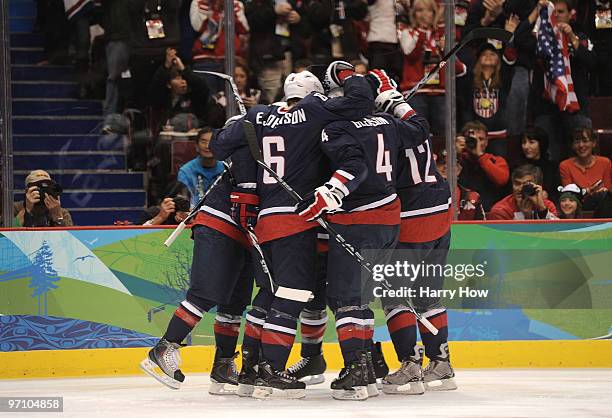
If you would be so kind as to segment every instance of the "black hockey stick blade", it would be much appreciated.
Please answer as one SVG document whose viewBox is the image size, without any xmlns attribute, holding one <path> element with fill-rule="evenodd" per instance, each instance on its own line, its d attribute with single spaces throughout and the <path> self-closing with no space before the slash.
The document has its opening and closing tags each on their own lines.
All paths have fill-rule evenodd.
<svg viewBox="0 0 612 418">
<path fill-rule="evenodd" d="M 469 42 L 474 39 L 494 39 L 506 43 L 512 39 L 513 35 L 511 32 L 505 30 L 500 28 L 488 27 L 479 27 L 471 31 L 462 39 L 461 43 L 465 44 Z"/>
</svg>

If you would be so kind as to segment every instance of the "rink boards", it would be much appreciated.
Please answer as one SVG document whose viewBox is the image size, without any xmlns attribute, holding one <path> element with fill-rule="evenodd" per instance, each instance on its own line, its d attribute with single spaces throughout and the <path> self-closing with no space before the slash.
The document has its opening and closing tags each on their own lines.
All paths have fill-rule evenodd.
<svg viewBox="0 0 612 418">
<path fill-rule="evenodd" d="M 136 365 L 147 350 L 163 332 L 176 304 L 182 299 L 188 283 L 192 243 L 186 230 L 170 250 L 161 245 L 171 230 L 135 227 L 131 228 L 74 228 L 63 230 L 0 230 L 0 377 L 32 377 L 128 374 L 137 373 Z M 511 223 L 490 224 L 464 223 L 453 225 L 452 249 L 497 250 L 532 250 L 538 259 L 538 251 L 554 249 L 563 250 L 581 276 L 577 293 L 588 294 L 590 306 L 575 306 L 571 309 L 526 309 L 519 306 L 508 309 L 457 309 L 449 311 L 449 333 L 454 361 L 458 367 L 612 367 L 612 345 L 610 337 L 612 321 L 612 307 L 595 302 L 608 299 L 612 281 L 609 265 L 612 258 L 612 222 Z M 207 315 L 193 332 L 191 343 L 197 345 L 184 350 L 186 371 L 207 372 L 213 354 L 212 315 Z M 332 368 L 339 367 L 340 356 L 335 343 L 335 330 L 331 321 L 325 333 L 326 355 Z M 382 313 L 377 307 L 375 339 L 383 341 L 389 340 Z M 387 360 L 395 360 L 391 346 L 387 343 Z"/>
</svg>

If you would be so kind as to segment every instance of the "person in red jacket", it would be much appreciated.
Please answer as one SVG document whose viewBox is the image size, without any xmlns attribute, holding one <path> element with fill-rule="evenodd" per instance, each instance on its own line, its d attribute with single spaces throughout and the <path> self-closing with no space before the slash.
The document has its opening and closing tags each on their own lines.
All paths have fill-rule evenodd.
<svg viewBox="0 0 612 418">
<path fill-rule="evenodd" d="M 444 54 L 444 25 L 440 24 L 442 19 L 441 9 L 436 0 L 415 0 L 409 10 L 410 26 L 401 25 L 399 29 L 399 39 L 404 58 L 401 91 L 405 93 L 413 88 L 440 60 Z M 431 134 L 441 136 L 444 132 L 444 99 L 445 89 L 444 82 L 445 72 L 443 68 L 439 74 L 435 76 L 411 99 L 409 104 L 414 108 L 416 112 L 426 117 L 430 124 Z M 467 67 L 458 58 L 455 65 L 456 77 L 463 77 L 467 72 Z"/>
<path fill-rule="evenodd" d="M 597 145 L 597 139 L 596 134 L 592 129 L 584 128 L 575 130 L 572 144 L 572 148 L 576 157 L 569 158 L 561 162 L 559 166 L 562 186 L 574 183 L 580 187 L 586 189 L 588 193 L 603 191 L 612 189 L 612 164 L 608 158 L 594 154 L 594 150 Z"/>
<path fill-rule="evenodd" d="M 492 154 L 488 148 L 488 139 L 486 126 L 480 122 L 475 121 L 466 123 L 462 130 L 463 135 L 458 137 L 456 141 L 457 152 L 462 167 L 462 171 L 459 177 L 459 181 L 462 186 L 475 191 L 479 193 L 484 210 L 488 211 L 505 193 L 510 174 L 508 163 L 503 157 Z"/>
<path fill-rule="evenodd" d="M 558 219 L 557 215 L 557 211 L 554 203 L 544 197 L 544 191 L 541 185 L 542 183 L 543 175 L 540 168 L 529 164 L 526 164 L 515 169 L 512 174 L 512 193 L 495 204 L 491 210 L 487 218 L 489 220 L 517 220 L 540 219 Z"/>
</svg>

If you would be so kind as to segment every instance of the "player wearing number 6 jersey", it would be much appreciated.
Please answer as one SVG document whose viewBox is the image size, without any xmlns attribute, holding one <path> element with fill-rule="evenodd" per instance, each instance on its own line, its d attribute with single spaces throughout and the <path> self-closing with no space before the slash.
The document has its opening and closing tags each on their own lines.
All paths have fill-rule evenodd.
<svg viewBox="0 0 612 418">
<path fill-rule="evenodd" d="M 254 124 L 258 142 L 266 163 L 274 170 L 302 196 L 322 183 L 327 172 L 323 154 L 319 145 L 322 127 L 335 120 L 342 119 L 350 120 L 362 118 L 371 112 L 373 105 L 371 89 L 365 79 L 354 74 L 351 64 L 338 61 L 331 64 L 327 69 L 324 83 L 330 87 L 345 86 L 345 96 L 331 99 L 325 96 L 322 83 L 308 71 L 288 76 L 284 88 L 288 105 L 254 106 L 245 117 Z M 308 222 L 296 213 L 293 200 L 276 181 L 260 168 L 256 174 L 257 191 L 260 197 L 260 211 L 257 226 L 255 230 L 276 283 L 280 286 L 314 291 L 315 276 L 317 224 Z M 276 389 L 285 390 L 284 396 L 303 397 L 305 384 L 284 373 L 286 362 L 295 338 L 298 317 L 305 304 L 275 297 L 271 304 L 261 333 L 262 357 L 259 367 L 255 396 L 268 396 Z M 211 142 L 210 147 L 217 159 L 224 159 L 239 148 L 248 146 L 243 134 L 239 130 L 241 125 L 237 122 L 232 133 Z"/>
<path fill-rule="evenodd" d="M 437 172 L 428 133 L 421 137 L 422 144 L 415 146 L 413 137 L 403 143 L 404 150 L 398 164 L 396 189 L 401 201 L 401 223 L 398 250 L 411 250 L 407 255 L 412 263 L 424 263 L 430 265 L 444 265 L 450 244 L 451 200 L 450 189 L 445 179 Z M 395 373 L 388 375 L 383 382 L 384 393 L 420 394 L 425 390 L 455 390 L 454 373 L 450 363 L 447 340 L 448 330 L 446 309 L 440 304 L 439 298 L 428 298 L 414 297 L 411 301 L 418 312 L 431 321 L 439 331 L 435 336 L 419 323 L 419 330 L 430 365 L 422 372 L 422 351 L 416 346 L 417 336 L 416 331 L 417 327 L 415 315 L 399 301 L 383 300 L 383 305 L 389 330 L 398 358 L 402 363 L 401 368 Z M 401 102 L 384 73 L 373 74 L 381 91 L 376 100 L 378 110 L 392 111 L 397 117 L 399 108 L 395 103 Z M 416 277 L 413 286 L 418 292 L 418 287 L 443 288 L 443 277 Z"/>
</svg>

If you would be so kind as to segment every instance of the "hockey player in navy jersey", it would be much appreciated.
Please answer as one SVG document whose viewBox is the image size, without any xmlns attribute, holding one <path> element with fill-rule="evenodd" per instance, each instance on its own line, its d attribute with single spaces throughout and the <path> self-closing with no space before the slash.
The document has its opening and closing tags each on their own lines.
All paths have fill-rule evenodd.
<svg viewBox="0 0 612 418">
<path fill-rule="evenodd" d="M 319 145 L 321 129 L 329 122 L 340 119 L 358 119 L 370 113 L 373 107 L 373 100 L 370 87 L 365 79 L 354 74 L 352 65 L 341 61 L 335 61 L 327 68 L 325 79 L 330 88 L 344 86 L 346 96 L 330 99 L 325 96 L 322 83 L 309 71 L 288 75 L 284 87 L 287 105 L 256 106 L 250 109 L 245 118 L 254 124 L 259 146 L 262 150 L 265 162 L 300 194 L 304 195 L 322 183 L 326 173 L 324 157 Z M 293 200 L 267 172 L 259 169 L 257 173 L 257 192 L 260 198 L 260 211 L 255 231 L 264 251 L 268 265 L 277 284 L 281 286 L 312 291 L 315 283 L 317 224 L 308 222 L 296 213 Z M 302 302 L 274 297 L 268 306 L 260 306 L 261 310 L 267 312 L 261 335 L 262 357 L 258 367 L 258 376 L 254 396 L 266 397 L 272 394 L 274 389 L 284 390 L 284 396 L 303 398 L 305 385 L 285 372 L 286 362 L 295 338 L 298 317 L 304 306 Z M 239 148 L 248 146 L 241 128 L 236 122 L 225 137 L 211 140 L 210 148 L 217 159 L 225 159 Z"/>
<path fill-rule="evenodd" d="M 147 358 L 141 362 L 142 370 L 154 377 L 162 383 L 177 390 L 185 378 L 179 367 L 180 361 L 179 348 L 181 343 L 198 323 L 206 312 L 217 306 L 217 311 L 214 326 L 216 350 L 211 376 L 211 386 L 209 390 L 211 394 L 233 393 L 237 389 L 238 379 L 234 362 L 236 345 L 240 328 L 242 314 L 251 300 L 253 284 L 253 272 L 248 242 L 243 232 L 238 226 L 240 218 L 237 211 L 233 211 L 230 196 L 233 187 L 229 179 L 227 175 L 211 192 L 195 219 L 192 231 L 194 246 L 189 288 L 184 301 L 180 303 L 170 321 L 163 337 L 149 352 Z M 254 164 L 247 151 L 243 150 L 235 155 L 232 171 L 244 165 Z M 249 192 L 255 184 L 238 184 Z"/>
<path fill-rule="evenodd" d="M 401 222 L 398 249 L 411 251 L 411 261 L 444 265 L 450 245 L 451 201 L 450 189 L 447 182 L 437 171 L 434 161 L 428 132 L 424 132 L 421 139 L 422 143 L 416 147 L 413 143 L 404 143 L 404 154 L 398 165 L 396 189 L 401 201 Z M 383 389 L 384 393 L 420 394 L 426 390 L 451 390 L 457 387 L 454 380 L 454 372 L 450 364 L 448 345 L 448 327 L 446 309 L 440 303 L 439 298 L 426 298 L 416 297 L 411 300 L 416 310 L 429 320 L 439 331 L 437 335 L 432 335 L 422 324 L 418 326 L 425 349 L 425 354 L 430 360 L 428 367 L 422 371 L 422 351 L 417 346 L 417 323 L 415 315 L 401 302 L 383 300 L 388 329 L 401 365 L 400 369 L 383 380 Z M 395 102 L 402 102 L 401 95 L 393 89 L 388 89 L 377 97 L 377 109 L 384 111 L 393 110 Z M 417 289 L 422 286 L 439 289 L 443 288 L 443 277 L 417 277 L 413 286 Z M 382 74 L 379 79 L 384 80 Z"/>
<path fill-rule="evenodd" d="M 405 145 L 419 145 L 428 132 L 427 120 L 412 111 L 407 104 L 395 103 L 395 111 L 404 118 L 397 118 L 387 114 L 376 114 L 352 121 L 336 121 L 327 125 L 321 135 L 321 148 L 330 161 L 333 173 L 326 183 L 315 190 L 311 197 L 298 206 L 301 215 L 311 222 L 327 211 L 327 221 L 357 250 L 370 250 L 369 263 L 385 265 L 397 243 L 400 219 L 400 203 L 395 190 L 395 170 L 399 155 Z M 340 375 L 331 385 L 333 398 L 362 400 L 377 394 L 376 383 L 376 373 L 372 359 L 374 315 L 368 304 L 372 298 L 371 288 L 362 282 L 362 267 L 336 240 L 331 239 L 329 243 L 329 257 L 327 294 L 329 306 L 335 314 L 338 338 L 345 363 Z M 377 93 L 393 87 L 389 84 L 377 87 Z M 383 250 L 373 255 L 371 250 Z M 382 71 L 373 73 L 387 76 Z"/>
</svg>

